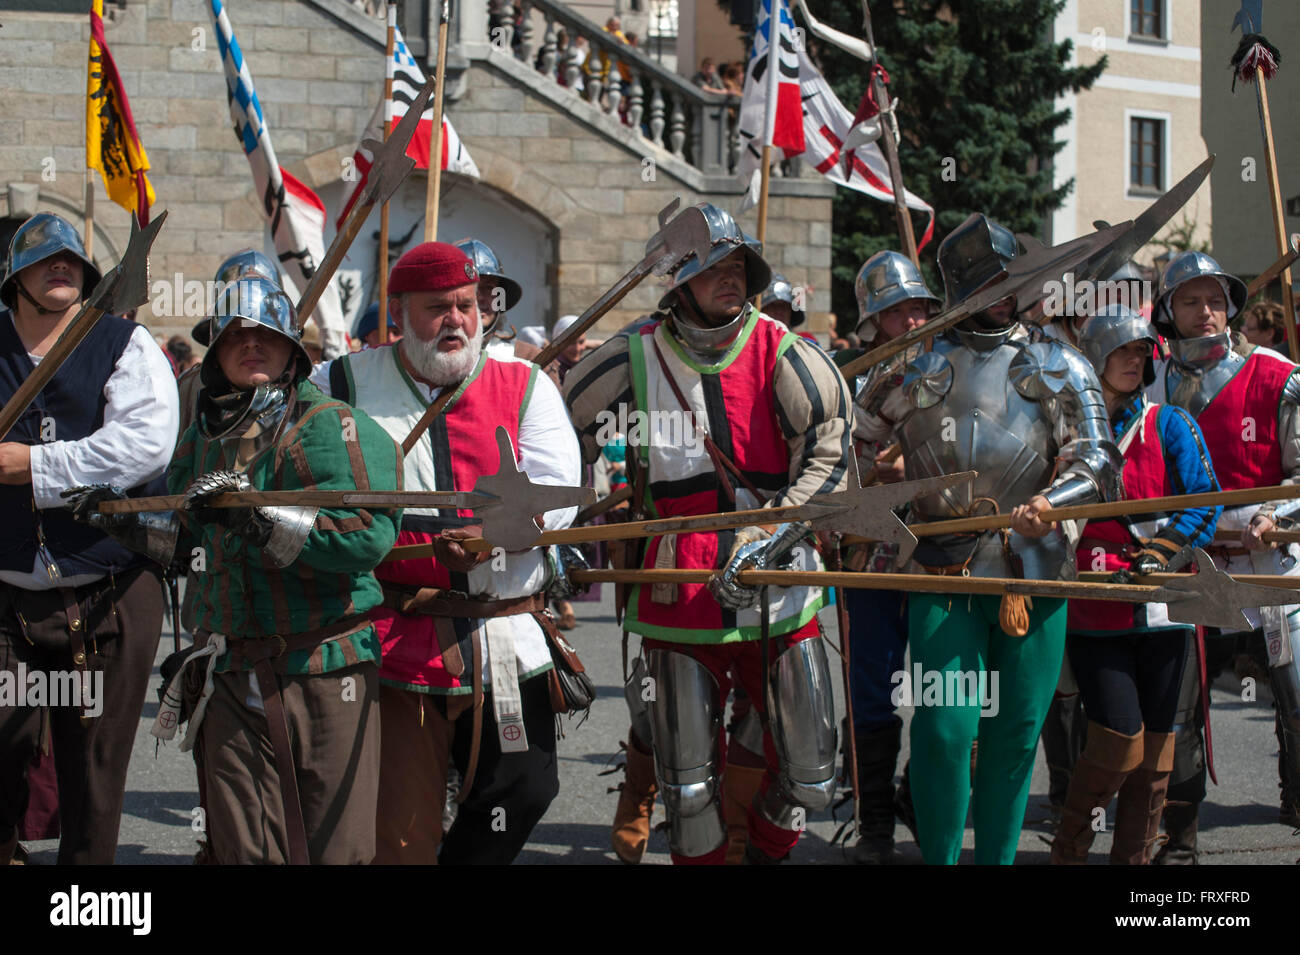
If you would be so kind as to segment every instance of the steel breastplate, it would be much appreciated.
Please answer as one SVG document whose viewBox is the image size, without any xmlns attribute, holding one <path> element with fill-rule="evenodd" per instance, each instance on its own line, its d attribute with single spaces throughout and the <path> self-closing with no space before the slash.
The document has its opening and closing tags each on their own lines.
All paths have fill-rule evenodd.
<svg viewBox="0 0 1300 955">
<path fill-rule="evenodd" d="M 964 343 L 971 333 L 937 338 L 933 349 L 908 364 L 903 387 L 913 410 L 898 429 L 909 480 L 973 470 L 979 473 L 974 481 L 914 502 L 912 510 L 916 523 L 991 512 L 994 502 L 999 513 L 1007 513 L 1050 485 L 1057 451 L 1051 408 L 1022 394 L 1013 381 L 1013 365 L 1026 345 L 1005 335 L 1001 342 L 978 351 Z M 1070 555 L 1062 534 L 1057 532 L 1034 542 L 1012 535 L 1012 549 L 1022 558 L 1026 577 L 1057 578 Z M 969 568 L 972 574 L 1001 577 L 1010 573 L 998 534 L 988 533 L 979 538 Z M 971 550 L 970 540 L 933 538 L 924 539 L 934 550 L 950 552 L 959 564 Z M 978 334 L 977 348 L 990 344 L 988 335 Z"/>
<path fill-rule="evenodd" d="M 1225 334 L 1195 339 L 1170 341 L 1171 359 L 1166 369 L 1166 395 L 1170 404 L 1185 409 L 1196 419 L 1244 365 L 1247 360 L 1232 350 L 1230 337 Z"/>
</svg>

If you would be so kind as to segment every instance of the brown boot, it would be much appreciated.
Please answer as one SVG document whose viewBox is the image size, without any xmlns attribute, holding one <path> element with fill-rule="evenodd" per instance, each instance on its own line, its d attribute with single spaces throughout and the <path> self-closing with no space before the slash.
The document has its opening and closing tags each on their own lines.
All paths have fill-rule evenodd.
<svg viewBox="0 0 1300 955">
<path fill-rule="evenodd" d="M 1093 722 L 1089 722 L 1085 749 L 1075 765 L 1058 829 L 1052 844 L 1051 859 L 1052 864 L 1086 864 L 1088 851 L 1095 836 L 1093 825 L 1095 810 L 1108 805 L 1128 774 L 1140 765 L 1142 758 L 1142 733 L 1126 736 Z"/>
<path fill-rule="evenodd" d="M 626 864 L 639 864 L 646 851 L 654 803 L 658 790 L 653 754 L 642 751 L 634 736 L 626 746 L 627 759 L 625 780 L 619 787 L 620 794 L 613 825 L 611 840 L 614 852 Z"/>
<path fill-rule="evenodd" d="M 1112 865 L 1145 865 L 1149 863 L 1152 848 L 1158 836 L 1173 764 L 1174 733 L 1159 734 L 1147 732 L 1144 737 L 1143 761 L 1141 766 L 1129 775 L 1120 790 L 1116 812 L 1110 861 Z"/>
<path fill-rule="evenodd" d="M 765 768 L 728 763 L 724 771 L 723 784 L 723 806 L 728 838 L 726 865 L 737 865 L 742 863 L 748 841 L 748 810 L 758 792 L 766 772 Z"/>
</svg>

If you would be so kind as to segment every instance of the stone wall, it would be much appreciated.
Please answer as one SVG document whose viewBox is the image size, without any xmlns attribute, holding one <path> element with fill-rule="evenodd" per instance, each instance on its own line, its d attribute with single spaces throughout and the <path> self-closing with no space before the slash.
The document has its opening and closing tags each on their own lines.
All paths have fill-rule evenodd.
<svg viewBox="0 0 1300 955">
<path fill-rule="evenodd" d="M 558 314 L 582 310 L 641 256 L 659 209 L 678 194 L 686 205 L 706 198 L 734 211 L 739 199 L 734 183 L 706 180 L 669 153 L 646 144 L 545 78 L 486 45 L 470 54 L 471 64 L 447 110 L 488 183 L 532 208 L 558 228 Z M 206 1 L 200 0 L 127 0 L 124 9 L 110 2 L 106 38 L 125 83 L 136 123 L 151 162 L 157 206 L 171 214 L 154 247 L 151 276 L 208 280 L 222 255 L 244 246 L 263 247 L 266 229 L 247 163 L 231 131 L 224 78 Z M 382 91 L 382 27 L 339 0 L 230 0 L 225 4 L 256 86 L 280 165 L 318 190 L 337 182 Z M 86 16 L 11 12 L 6 14 L 0 61 L 0 216 L 27 216 L 38 207 L 58 212 L 81 226 L 84 213 L 84 121 L 88 27 Z M 821 182 L 775 182 L 768 227 L 769 260 L 795 283 L 816 288 L 808 310 L 823 314 L 829 307 L 830 188 Z M 129 214 L 109 201 L 96 175 L 95 255 L 100 264 L 112 264 L 129 236 Z M 657 294 L 648 286 L 632 294 L 603 325 L 614 328 L 652 306 Z M 139 317 L 159 331 L 188 330 L 193 319 L 145 311 Z M 741 223 L 755 231 L 752 211 Z"/>
</svg>

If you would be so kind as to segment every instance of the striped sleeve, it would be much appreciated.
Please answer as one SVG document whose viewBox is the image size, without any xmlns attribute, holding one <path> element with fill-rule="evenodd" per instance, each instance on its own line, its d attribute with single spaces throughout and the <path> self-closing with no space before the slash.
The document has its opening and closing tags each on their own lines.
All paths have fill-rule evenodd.
<svg viewBox="0 0 1300 955">
<path fill-rule="evenodd" d="M 580 439 L 583 461 L 593 463 L 601 453 L 601 444 L 597 437 L 608 418 L 603 412 L 614 413 L 616 420 L 619 405 L 624 404 L 631 408 L 633 399 L 627 335 L 616 335 L 585 357 L 567 373 L 562 391 L 565 404 L 574 427 Z"/>
<path fill-rule="evenodd" d="M 851 459 L 852 415 L 848 384 L 830 358 L 815 345 L 796 337 L 792 345 L 777 358 L 774 381 L 777 417 L 790 453 L 789 485 L 771 501 L 773 506 L 803 503 L 814 495 L 842 490 L 848 486 Z"/>
</svg>

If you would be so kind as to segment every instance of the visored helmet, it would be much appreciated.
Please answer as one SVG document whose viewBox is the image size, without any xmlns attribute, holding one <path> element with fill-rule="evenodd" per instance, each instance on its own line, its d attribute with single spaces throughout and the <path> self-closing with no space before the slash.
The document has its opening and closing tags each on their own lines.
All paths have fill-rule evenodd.
<svg viewBox="0 0 1300 955">
<path fill-rule="evenodd" d="M 294 305 L 287 294 L 274 283 L 255 275 L 241 279 L 219 292 L 213 315 L 207 320 L 211 336 L 201 368 L 201 380 L 205 386 L 210 387 L 222 380 L 222 372 L 216 356 L 221 337 L 231 328 L 247 327 L 251 324 L 261 325 L 286 339 L 294 346 L 289 368 L 291 380 L 307 376 L 313 365 L 302 343 L 302 336 L 297 324 Z"/>
<path fill-rule="evenodd" d="M 505 289 L 505 311 L 511 310 L 519 301 L 522 294 L 521 286 L 505 274 L 498 258 L 492 249 L 484 242 L 475 238 L 468 237 L 452 243 L 470 258 L 476 267 L 481 281 L 484 276 L 494 279 Z"/>
<path fill-rule="evenodd" d="M 855 282 L 855 292 L 859 310 L 858 335 L 865 338 L 864 327 L 878 313 L 899 303 L 914 299 L 923 299 L 939 303 L 939 298 L 930 291 L 920 271 L 910 259 L 896 251 L 881 251 L 870 257 L 860 269 Z M 878 329 L 872 328 L 872 338 Z"/>
<path fill-rule="evenodd" d="M 751 299 L 767 288 L 771 281 L 771 269 L 762 257 L 762 246 L 756 239 L 744 233 L 729 213 L 709 203 L 701 203 L 696 206 L 703 211 L 710 230 L 710 251 L 702 263 L 694 252 L 676 269 L 666 292 L 659 302 L 659 309 L 669 308 L 677 299 L 673 292 L 691 279 L 716 265 L 738 249 L 744 252 L 746 271 L 746 299 Z"/>
<path fill-rule="evenodd" d="M 1112 304 L 1101 309 L 1087 320 L 1083 328 L 1078 334 L 1079 348 L 1092 365 L 1099 379 L 1103 376 L 1108 358 L 1115 350 L 1137 341 L 1146 341 L 1153 350 L 1157 343 L 1157 337 L 1149 321 L 1139 313 L 1124 305 Z M 1148 386 L 1154 382 L 1154 367 L 1150 351 L 1145 362 L 1143 383 Z"/>
<path fill-rule="evenodd" d="M 938 264 L 943 278 L 945 291 L 944 310 L 948 309 L 969 297 L 1006 272 L 1006 267 L 1018 253 L 1018 241 L 1012 232 L 984 215 L 975 212 L 945 238 L 938 251 Z"/>
<path fill-rule="evenodd" d="M 101 280 L 101 273 L 87 255 L 82 241 L 75 228 L 60 216 L 50 213 L 38 213 L 22 224 L 14 234 L 10 243 L 7 269 L 0 287 L 0 302 L 11 309 L 15 307 L 17 288 L 17 274 L 26 268 L 60 253 L 70 253 L 82 261 L 84 270 L 82 292 L 83 296 Z"/>
<path fill-rule="evenodd" d="M 1162 275 L 1153 315 L 1157 328 L 1165 335 L 1173 337 L 1177 335 L 1172 319 L 1171 299 L 1175 291 L 1182 285 L 1197 278 L 1208 277 L 1216 278 L 1226 286 L 1228 302 L 1227 318 L 1231 319 L 1244 307 L 1249 294 L 1244 282 L 1223 270 L 1214 258 L 1203 252 L 1187 251 L 1175 256 L 1166 267 Z"/>
<path fill-rule="evenodd" d="M 278 269 L 272 260 L 263 253 L 251 248 L 247 248 L 230 255 L 219 265 L 214 277 L 214 286 L 219 299 L 224 289 L 246 278 L 262 278 L 280 289 L 281 281 Z M 197 343 L 206 347 L 210 345 L 210 318 L 205 318 L 192 329 L 191 335 Z"/>
<path fill-rule="evenodd" d="M 791 313 L 790 327 L 794 328 L 803 324 L 806 320 L 806 314 L 804 309 L 796 306 L 794 287 L 784 275 L 773 271 L 771 283 L 765 291 L 761 300 L 760 310 L 764 310 L 773 302 L 784 302 L 790 305 Z"/>
</svg>

